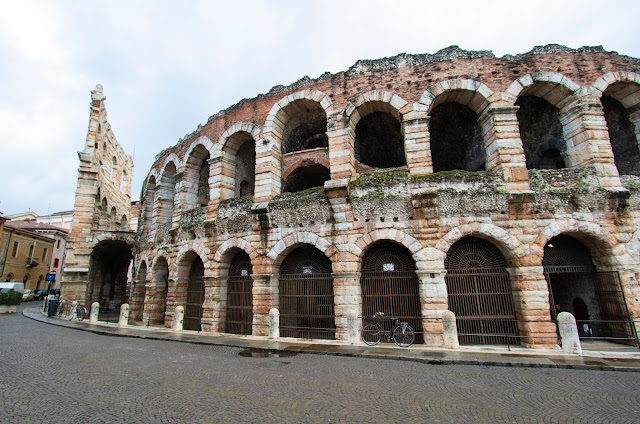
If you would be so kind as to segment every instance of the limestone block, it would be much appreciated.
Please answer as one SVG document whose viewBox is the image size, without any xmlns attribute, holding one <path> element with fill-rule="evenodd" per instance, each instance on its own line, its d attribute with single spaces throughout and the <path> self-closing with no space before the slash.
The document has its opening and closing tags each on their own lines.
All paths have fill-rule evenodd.
<svg viewBox="0 0 640 424">
<path fill-rule="evenodd" d="M 565 353 L 582 355 L 582 351 L 576 321 L 573 315 L 568 312 L 562 312 L 557 316 L 558 323 L 558 327 L 562 344 L 562 348 Z"/>
</svg>

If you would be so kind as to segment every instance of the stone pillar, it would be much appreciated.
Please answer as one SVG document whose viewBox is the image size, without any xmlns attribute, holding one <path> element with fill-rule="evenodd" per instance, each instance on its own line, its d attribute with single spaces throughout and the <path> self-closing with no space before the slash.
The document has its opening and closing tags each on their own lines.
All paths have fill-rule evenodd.
<svg viewBox="0 0 640 424">
<path fill-rule="evenodd" d="M 558 327 L 562 344 L 562 348 L 565 353 L 582 355 L 581 343 L 579 337 L 576 321 L 573 315 L 568 312 L 562 312 L 557 316 L 558 323 Z"/>
<path fill-rule="evenodd" d="M 253 284 L 252 295 L 253 293 L 253 314 L 252 335 L 257 336 L 269 336 L 270 320 L 269 315 L 271 310 L 276 307 L 275 298 L 276 300 L 279 290 L 279 282 L 277 277 L 269 274 L 252 274 Z"/>
<path fill-rule="evenodd" d="M 100 306 L 99 302 L 95 302 L 91 305 L 90 318 L 90 323 L 98 323 L 99 311 Z"/>
<path fill-rule="evenodd" d="M 281 193 L 282 173 L 282 159 L 280 141 L 278 136 L 276 143 L 276 135 L 271 132 L 269 132 L 256 143 L 256 167 L 254 200 L 256 203 L 267 202 L 274 196 Z M 266 119 L 278 119 L 270 116 Z"/>
<path fill-rule="evenodd" d="M 234 171 L 232 158 L 230 158 L 221 150 L 211 152 L 212 157 L 208 161 L 210 169 L 209 186 L 210 184 L 210 199 L 207 214 L 209 218 L 215 218 L 217 215 L 218 208 L 221 201 L 229 198 L 234 197 L 233 176 Z"/>
<path fill-rule="evenodd" d="M 121 305 L 119 319 L 118 326 L 121 327 L 127 327 L 129 318 L 130 311 L 130 307 L 129 304 L 125 303 Z"/>
<path fill-rule="evenodd" d="M 224 332 L 225 328 L 226 309 L 227 289 L 226 281 L 228 277 L 204 277 L 205 289 L 205 299 L 203 303 L 203 316 L 201 322 L 202 332 L 212 332 L 217 333 Z M 185 304 L 186 306 L 186 297 Z"/>
<path fill-rule="evenodd" d="M 355 141 L 355 132 L 346 122 L 344 114 L 337 111 L 330 114 L 328 118 L 328 129 L 327 133 L 328 139 L 329 149 L 330 171 L 332 180 L 343 179 L 348 179 L 356 174 L 355 167 L 354 147 Z"/>
<path fill-rule="evenodd" d="M 447 292 L 445 280 L 445 270 L 418 270 L 416 273 L 419 279 L 419 292 L 422 309 L 422 319 L 424 335 L 424 343 L 429 346 L 443 346 L 444 342 L 443 335 L 444 331 L 442 319 L 443 313 L 448 312 L 448 307 Z"/>
<path fill-rule="evenodd" d="M 568 167 L 575 167 L 591 165 L 595 166 L 600 183 L 602 187 L 618 187 L 622 186 L 614 159 L 603 109 L 598 96 L 581 88 L 574 95 L 559 103 L 560 117 L 567 146 Z"/>
<path fill-rule="evenodd" d="M 269 312 L 269 339 L 279 339 L 280 335 L 279 332 L 279 312 L 277 308 L 272 308 Z"/>
<path fill-rule="evenodd" d="M 531 266 L 526 264 L 540 263 L 541 258 L 531 257 L 521 259 L 522 265 L 510 270 L 511 280 L 511 286 L 516 316 L 519 321 L 518 325 L 522 346 L 530 348 L 557 348 L 557 341 L 556 325 L 551 321 L 548 286 L 541 266 Z"/>
<path fill-rule="evenodd" d="M 359 333 L 359 329 L 362 322 L 357 311 L 354 309 L 348 310 L 347 319 L 347 341 L 352 345 L 358 344 L 360 340 Z"/>
<path fill-rule="evenodd" d="M 184 308 L 181 306 L 177 306 L 175 309 L 173 322 L 172 323 L 172 330 L 174 331 L 178 331 L 178 332 L 183 330 L 184 312 Z"/>
<path fill-rule="evenodd" d="M 406 115 L 402 125 L 402 130 L 404 137 L 404 145 L 408 168 L 411 176 L 427 175 L 433 173 L 433 166 L 430 148 L 429 117 L 426 111 L 414 111 Z"/>
<path fill-rule="evenodd" d="M 516 113 L 520 107 L 514 106 L 489 106 L 483 113 L 479 120 L 482 129 L 486 152 L 486 169 L 499 171 L 503 174 L 507 191 L 525 191 L 530 189 L 523 146 L 520 136 L 519 125 Z"/>
<path fill-rule="evenodd" d="M 450 311 L 444 311 L 442 315 L 443 326 L 444 340 L 444 347 L 450 349 L 459 349 L 459 344 L 457 328 L 456 317 L 454 313 Z"/>
<path fill-rule="evenodd" d="M 336 331 L 336 340 L 349 341 L 350 328 L 349 327 L 349 313 L 354 312 L 358 317 L 362 316 L 362 296 L 360 282 L 360 272 L 333 272 L 334 299 L 334 308 Z M 357 329 L 361 328 L 361 319 L 357 324 Z"/>
<path fill-rule="evenodd" d="M 635 135 L 639 150 L 640 148 L 640 110 L 634 112 L 630 114 L 630 120 L 634 127 Z"/>
</svg>

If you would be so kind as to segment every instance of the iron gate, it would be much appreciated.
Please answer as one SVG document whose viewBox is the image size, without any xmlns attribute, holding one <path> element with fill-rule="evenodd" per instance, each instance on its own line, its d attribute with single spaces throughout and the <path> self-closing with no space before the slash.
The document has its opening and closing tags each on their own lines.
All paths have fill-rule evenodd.
<svg viewBox="0 0 640 424">
<path fill-rule="evenodd" d="M 509 273 L 506 269 L 506 262 L 500 251 L 492 244 L 486 240 L 473 237 L 460 239 L 452 245 L 445 259 L 446 274 L 445 279 L 447 288 L 449 309 L 456 315 L 459 343 L 465 345 L 492 344 L 506 344 L 511 345 L 520 343 L 519 334 L 510 283 Z"/>
<path fill-rule="evenodd" d="M 226 333 L 252 335 L 253 310 L 252 293 L 253 279 L 249 276 L 234 275 L 229 277 L 228 284 L 226 318 Z"/>
<path fill-rule="evenodd" d="M 201 321 L 203 313 L 203 306 L 205 290 L 203 274 L 204 276 L 204 266 L 201 260 L 198 257 L 194 262 L 191 268 L 187 293 L 187 299 L 183 324 L 183 328 L 186 330 L 201 331 Z"/>
<path fill-rule="evenodd" d="M 280 275 L 280 334 L 284 337 L 289 337 L 319 339 L 335 339 L 334 299 L 333 288 L 333 279 L 331 273 L 304 273 L 300 274 L 286 274 Z"/>
<path fill-rule="evenodd" d="M 361 276 L 361 282 L 363 302 L 363 317 L 372 316 L 379 311 L 384 312 L 386 315 L 396 317 L 409 323 L 416 333 L 415 343 L 423 343 L 423 331 L 420 302 L 418 291 L 419 282 L 415 271 L 386 271 L 382 272 L 363 272 Z"/>
<path fill-rule="evenodd" d="M 554 297 L 553 288 L 554 283 L 567 275 L 581 276 L 573 284 L 590 279 L 594 281 L 595 292 L 600 308 L 600 319 L 585 321 L 577 320 L 577 326 L 587 324 L 591 327 L 592 335 L 580 335 L 585 338 L 607 339 L 611 341 L 632 346 L 638 346 L 638 336 L 633 322 L 629 314 L 618 271 L 599 271 L 587 270 L 583 267 L 577 266 L 556 266 L 554 267 L 545 267 L 545 277 L 548 286 L 551 309 L 551 316 L 553 320 L 557 319 L 556 301 Z M 571 284 L 564 278 L 564 284 Z"/>
</svg>

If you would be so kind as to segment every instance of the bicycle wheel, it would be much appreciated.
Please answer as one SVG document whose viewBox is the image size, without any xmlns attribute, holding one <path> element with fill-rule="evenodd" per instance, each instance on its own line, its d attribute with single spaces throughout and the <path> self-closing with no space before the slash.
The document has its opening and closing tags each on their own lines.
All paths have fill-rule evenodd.
<svg viewBox="0 0 640 424">
<path fill-rule="evenodd" d="M 56 316 L 61 318 L 64 310 L 64 304 L 59 304 L 59 305 L 56 312 Z"/>
<path fill-rule="evenodd" d="M 405 323 L 405 324 L 396 325 L 396 326 L 393 330 L 392 336 L 397 346 L 404 347 L 408 347 L 413 344 L 415 339 L 415 335 L 414 330 L 410 326 Z"/>
<path fill-rule="evenodd" d="M 381 339 L 381 332 L 380 328 L 376 325 L 372 324 L 366 324 L 362 329 L 362 339 L 364 343 L 370 346 L 373 346 L 379 343 Z"/>
<path fill-rule="evenodd" d="M 85 307 L 78 307 L 77 310 L 77 319 L 81 321 L 85 319 L 87 312 Z"/>
</svg>

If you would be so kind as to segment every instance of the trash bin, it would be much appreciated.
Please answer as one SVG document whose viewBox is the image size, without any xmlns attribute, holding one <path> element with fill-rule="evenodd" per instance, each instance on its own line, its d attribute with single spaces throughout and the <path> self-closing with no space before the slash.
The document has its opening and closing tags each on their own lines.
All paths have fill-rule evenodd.
<svg viewBox="0 0 640 424">
<path fill-rule="evenodd" d="M 57 299 L 51 299 L 49 300 L 48 317 L 51 317 L 55 315 L 57 311 L 59 303 L 59 300 Z"/>
</svg>

